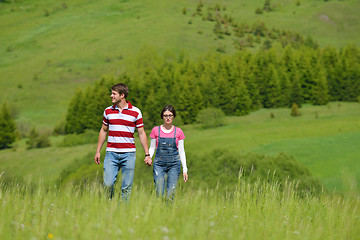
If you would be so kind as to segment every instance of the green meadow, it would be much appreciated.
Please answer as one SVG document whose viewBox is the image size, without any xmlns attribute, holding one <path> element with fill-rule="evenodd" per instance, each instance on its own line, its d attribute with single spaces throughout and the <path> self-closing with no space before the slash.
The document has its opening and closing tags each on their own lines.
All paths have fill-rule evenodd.
<svg viewBox="0 0 360 240">
<path fill-rule="evenodd" d="M 293 117 L 289 108 L 261 109 L 244 116 L 227 116 L 223 126 L 203 130 L 198 124 L 180 125 L 186 135 L 185 144 L 189 169 L 189 183 L 179 183 L 174 202 L 167 202 L 156 196 L 153 190 L 152 169 L 143 164 L 143 152 L 136 133 L 137 154 L 134 187 L 130 201 L 126 203 L 119 199 L 120 185 L 116 184 L 116 196 L 113 200 L 106 199 L 100 181 L 86 182 L 83 186 L 59 183 L 67 170 L 71 173 L 67 177 L 81 173 L 85 176 L 102 173 L 102 165 L 94 165 L 93 158 L 96 147 L 97 132 L 88 132 L 88 138 L 50 135 L 51 147 L 27 149 L 27 134 L 34 125 L 41 132 L 50 132 L 64 120 L 71 99 L 78 88 L 85 89 L 104 76 L 118 77 L 123 72 L 134 72 L 138 67 L 134 63 L 148 53 L 186 55 L 193 60 L 212 52 L 231 54 L 236 52 L 232 35 L 219 38 L 214 35 L 214 23 L 204 20 L 196 12 L 200 1 L 96 0 L 53 1 L 0 0 L 0 104 L 7 103 L 10 107 L 21 136 L 10 149 L 0 150 L 0 239 L 252 239 L 360 239 L 360 147 L 360 102 L 330 102 L 322 107 L 305 104 L 299 109 L 301 116 Z M 296 32 L 305 37 L 309 36 L 322 47 L 332 46 L 339 50 L 348 45 L 360 46 L 360 2 L 356 0 L 339 1 L 271 0 L 272 11 L 256 14 L 255 10 L 264 6 L 264 0 L 244 1 L 225 0 L 221 1 L 202 1 L 204 10 L 217 5 L 236 22 L 250 24 L 261 21 L 269 27 Z M 240 173 L 235 189 L 202 188 L 193 176 L 202 169 L 192 169 L 190 164 L 218 150 L 225 150 L 240 154 L 254 153 L 274 156 L 280 153 L 286 153 L 308 168 L 311 174 L 320 181 L 324 188 L 320 194 L 314 195 L 298 191 L 296 182 L 286 181 L 284 186 L 277 182 L 248 182 Z M 65 145 L 68 138 L 79 143 Z M 152 127 L 145 123 L 148 135 Z"/>
<path fill-rule="evenodd" d="M 282 152 L 287 153 L 309 168 L 312 175 L 320 179 L 326 189 L 332 191 L 352 193 L 359 193 L 360 175 L 360 165 L 356 158 L 360 155 L 360 150 L 356 144 L 360 139 L 360 108 L 359 103 L 332 102 L 325 106 L 317 106 L 305 105 L 300 110 L 303 116 L 297 117 L 290 116 L 290 109 L 262 109 L 246 116 L 236 117 L 228 117 L 224 126 L 212 129 L 202 129 L 195 125 L 189 125 L 181 126 L 186 134 L 185 146 L 188 156 L 203 156 L 217 149 L 224 149 L 231 150 L 241 153 L 254 152 L 269 155 L 275 155 Z M 55 182 L 61 176 L 61 172 L 86 157 L 89 163 L 92 163 L 96 144 L 86 144 L 70 147 L 58 147 L 58 143 L 62 140 L 61 137 L 51 137 L 52 146 L 48 148 L 26 150 L 25 139 L 18 142 L 15 148 L 0 151 L 0 171 L 5 171 L 4 176 L 15 177 L 20 177 L 30 182 L 42 180 Z M 137 168 L 143 168 L 143 150 L 139 147 L 137 161 Z M 151 171 L 147 171 L 149 175 L 146 181 L 151 181 Z M 191 179 L 191 171 L 201 171 L 201 169 L 190 169 L 190 181 Z M 197 159 L 188 158 L 189 164 Z M 97 170 L 102 171 L 101 166 L 96 166 Z M 141 145 L 136 137 L 137 147 Z M 271 112 L 275 118 L 270 118 Z M 142 179 L 135 182 L 141 183 Z"/>
<path fill-rule="evenodd" d="M 171 1 L 161 0 L 156 2 L 145 0 L 123 1 L 114 0 L 98 1 L 77 0 L 56 2 L 43 0 L 28 1 L 17 0 L 0 3 L 0 87 L 1 91 L 0 102 L 6 101 L 17 110 L 18 116 L 17 122 L 25 128 L 33 124 L 51 130 L 55 123 L 64 118 L 70 98 L 78 87 L 85 87 L 97 80 L 103 75 L 117 75 L 127 69 L 126 63 L 139 52 L 141 48 L 151 47 L 162 53 L 168 51 L 178 54 L 183 51 L 195 58 L 218 48 L 224 49 L 227 55 L 233 53 L 235 49 L 232 43 L 232 36 L 218 40 L 213 33 L 214 23 L 202 20 L 201 16 L 193 16 L 199 1 L 188 0 L 184 1 Z M 260 20 L 270 27 L 298 32 L 304 36 L 311 36 L 321 47 L 330 46 L 341 48 L 348 44 L 359 46 L 360 32 L 360 21 L 358 15 L 360 4 L 358 0 L 340 1 L 282 0 L 271 1 L 274 11 L 255 14 L 255 9 L 264 5 L 264 0 L 248 1 L 234 1 L 228 0 L 220 1 L 202 1 L 205 9 L 219 4 L 234 21 L 251 24 Z M 182 13 L 186 8 L 186 14 Z"/>
<path fill-rule="evenodd" d="M 359 239 L 360 235 L 359 207 L 360 203 L 358 198 L 342 197 L 336 195 L 322 194 L 316 197 L 310 195 L 299 197 L 295 191 L 295 185 L 290 182 L 286 184 L 284 191 L 280 191 L 277 183 L 267 184 L 259 182 L 252 185 L 240 178 L 237 189 L 222 196 L 218 194 L 216 189 L 212 190 L 200 189 L 187 190 L 182 188 L 177 191 L 177 195 L 173 202 L 166 202 L 156 196 L 151 189 L 141 186 L 136 186 L 133 190 L 131 201 L 127 204 L 116 197 L 111 200 L 104 198 L 101 186 L 93 184 L 81 189 L 69 186 L 65 188 L 47 187 L 41 181 L 34 187 L 19 185 L 0 185 L 1 212 L 0 233 L 0 239 L 159 239 L 320 239 Z"/>
</svg>

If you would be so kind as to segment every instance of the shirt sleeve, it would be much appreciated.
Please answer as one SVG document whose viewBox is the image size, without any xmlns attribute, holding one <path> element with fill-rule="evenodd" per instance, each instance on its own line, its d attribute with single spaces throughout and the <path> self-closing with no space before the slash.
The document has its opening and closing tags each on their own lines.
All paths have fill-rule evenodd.
<svg viewBox="0 0 360 240">
<path fill-rule="evenodd" d="M 151 158 L 153 157 L 156 147 L 156 139 L 151 139 L 149 151 L 150 157 Z"/>
<path fill-rule="evenodd" d="M 109 125 L 109 120 L 106 113 L 106 109 L 103 114 L 103 124 L 107 126 Z"/>
<path fill-rule="evenodd" d="M 139 109 L 138 115 L 135 121 L 136 128 L 139 128 L 144 127 L 142 115 L 141 111 Z"/>
<path fill-rule="evenodd" d="M 186 161 L 186 157 L 184 147 L 184 140 L 179 140 L 178 144 L 178 148 L 180 157 L 181 165 L 182 163 L 183 172 L 186 173 L 187 173 L 188 169 L 187 168 Z"/>
<path fill-rule="evenodd" d="M 178 141 L 181 140 L 185 139 L 185 136 L 183 132 L 180 128 L 177 128 L 177 134 L 176 132 L 177 137 L 176 135 Z"/>
<path fill-rule="evenodd" d="M 150 138 L 155 139 L 159 138 L 158 137 L 157 134 L 158 136 L 158 131 L 157 127 L 154 127 L 151 132 L 150 134 Z"/>
</svg>

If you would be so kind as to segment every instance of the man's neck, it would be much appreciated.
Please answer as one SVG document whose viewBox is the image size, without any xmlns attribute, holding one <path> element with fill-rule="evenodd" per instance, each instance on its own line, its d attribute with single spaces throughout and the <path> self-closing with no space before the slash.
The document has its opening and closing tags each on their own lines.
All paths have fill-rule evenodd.
<svg viewBox="0 0 360 240">
<path fill-rule="evenodd" d="M 117 107 L 121 110 L 122 110 L 128 107 L 128 104 L 126 100 L 124 99 L 122 99 L 117 105 Z"/>
</svg>

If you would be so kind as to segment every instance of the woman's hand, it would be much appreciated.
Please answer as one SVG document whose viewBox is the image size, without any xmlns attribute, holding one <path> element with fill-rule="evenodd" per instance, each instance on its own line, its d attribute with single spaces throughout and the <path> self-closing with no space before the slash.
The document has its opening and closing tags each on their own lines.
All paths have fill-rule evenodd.
<svg viewBox="0 0 360 240">
<path fill-rule="evenodd" d="M 188 178 L 188 176 L 187 172 L 183 172 L 183 176 L 184 182 L 187 182 Z"/>
</svg>

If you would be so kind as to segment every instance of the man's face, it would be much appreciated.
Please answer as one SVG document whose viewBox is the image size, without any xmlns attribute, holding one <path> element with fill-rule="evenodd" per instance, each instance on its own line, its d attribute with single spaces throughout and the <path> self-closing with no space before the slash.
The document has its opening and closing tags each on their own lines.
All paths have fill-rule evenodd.
<svg viewBox="0 0 360 240">
<path fill-rule="evenodd" d="M 121 95 L 116 91 L 112 90 L 111 95 L 112 102 L 113 104 L 117 104 L 121 102 L 121 101 L 124 97 L 124 94 L 121 94 Z"/>
</svg>

